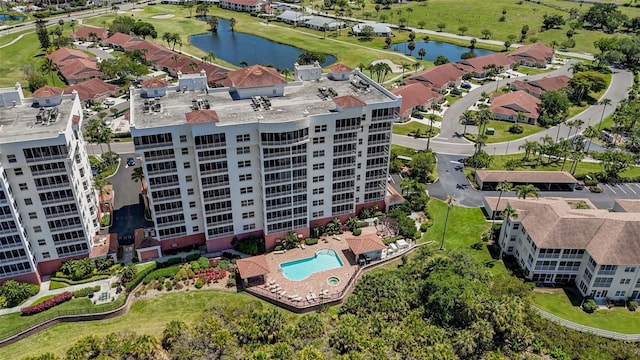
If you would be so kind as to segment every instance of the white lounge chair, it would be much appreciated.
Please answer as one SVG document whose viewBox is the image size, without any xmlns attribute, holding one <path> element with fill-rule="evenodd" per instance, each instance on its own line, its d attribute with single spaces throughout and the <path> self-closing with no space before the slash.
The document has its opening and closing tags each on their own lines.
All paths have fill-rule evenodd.
<svg viewBox="0 0 640 360">
<path fill-rule="evenodd" d="M 312 294 L 308 294 L 310 295 L 306 295 L 306 298 L 308 302 L 312 302 L 315 301 L 315 297 L 312 296 Z"/>
<path fill-rule="evenodd" d="M 288 297 L 289 299 L 293 299 L 299 297 L 299 295 L 297 294 L 293 294 L 295 295 L 289 295 Z"/>
<path fill-rule="evenodd" d="M 311 296 L 314 301 L 317 297 L 315 293 L 311 293 L 310 296 Z"/>
</svg>

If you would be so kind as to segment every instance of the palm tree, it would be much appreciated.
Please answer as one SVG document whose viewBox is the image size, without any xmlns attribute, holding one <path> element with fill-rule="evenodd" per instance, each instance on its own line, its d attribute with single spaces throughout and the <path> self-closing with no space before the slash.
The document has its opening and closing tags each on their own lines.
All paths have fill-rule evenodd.
<svg viewBox="0 0 640 360">
<path fill-rule="evenodd" d="M 534 141 L 525 141 L 525 143 L 524 144 L 519 146 L 519 149 L 524 149 L 525 151 L 524 161 L 529 161 L 529 156 L 534 153 L 536 148 L 538 144 Z"/>
<path fill-rule="evenodd" d="M 599 131 L 595 129 L 595 128 L 591 126 L 587 126 L 583 132 L 583 135 L 589 139 L 590 140 L 585 152 L 588 153 L 589 151 L 590 146 L 593 139 L 599 136 Z"/>
<path fill-rule="evenodd" d="M 190 14 L 189 16 L 191 19 L 192 15 L 193 9 L 195 5 L 193 2 L 186 2 L 184 5 L 184 7 L 188 9 Z"/>
<path fill-rule="evenodd" d="M 430 122 L 430 126 L 429 131 L 427 135 L 427 145 L 426 150 L 428 151 L 430 148 L 430 141 L 433 130 L 433 123 L 435 119 L 435 115 L 433 114 L 429 114 L 428 117 Z"/>
<path fill-rule="evenodd" d="M 42 70 L 50 74 L 51 74 L 51 84 L 54 85 L 54 75 L 58 69 L 56 64 L 52 59 L 48 58 L 47 57 L 42 65 Z"/>
<path fill-rule="evenodd" d="M 77 20 L 73 19 L 70 22 L 70 26 L 72 30 L 72 32 L 75 32 L 75 28 L 77 25 Z"/>
<path fill-rule="evenodd" d="M 191 61 L 189 64 L 190 69 L 195 73 L 198 66 L 198 65 L 195 61 Z"/>
<path fill-rule="evenodd" d="M 406 77 L 405 76 L 405 70 L 408 70 L 409 69 L 411 65 L 407 63 L 403 63 L 401 64 L 402 72 L 402 78 Z"/>
<path fill-rule="evenodd" d="M 329 27 L 327 23 L 324 23 L 322 27 L 323 31 L 323 39 L 326 39 L 326 33 Z"/>
<path fill-rule="evenodd" d="M 507 204 L 505 208 L 500 214 L 503 220 L 503 224 L 508 223 L 510 219 L 517 219 L 518 215 L 517 211 L 510 205 L 512 204 Z M 503 251 L 502 247 L 500 247 L 499 261 L 500 259 L 501 261 Z"/>
<path fill-rule="evenodd" d="M 132 173 L 131 175 L 131 179 L 135 182 L 140 182 L 141 184 L 141 190 L 144 191 L 144 182 L 145 176 L 142 167 L 137 167 L 135 168 L 134 168 Z"/>
<path fill-rule="evenodd" d="M 424 59 L 424 57 L 425 57 L 427 53 L 425 48 L 420 48 L 418 51 L 418 57 L 419 55 L 420 59 Z"/>
<path fill-rule="evenodd" d="M 463 135 L 466 134 L 467 126 L 470 123 L 474 122 L 476 117 L 476 113 L 472 111 L 468 110 L 467 110 L 462 113 L 460 120 L 464 126 Z"/>
<path fill-rule="evenodd" d="M 526 199 L 528 197 L 532 197 L 536 198 L 538 197 L 539 189 L 533 185 L 529 184 L 525 185 L 518 185 L 514 187 L 515 191 L 518 198 Z"/>
<path fill-rule="evenodd" d="M 122 285 L 126 285 L 126 283 L 132 280 L 135 276 L 137 272 L 137 270 L 134 265 L 129 265 L 122 268 L 119 273 L 121 286 Z"/>
<path fill-rule="evenodd" d="M 414 69 L 414 74 L 418 72 L 417 71 L 421 66 L 422 65 L 418 62 L 416 62 L 412 64 L 412 68 Z M 426 49 L 425 52 L 426 54 Z"/>
<path fill-rule="evenodd" d="M 236 23 L 236 19 L 234 18 L 230 18 L 229 22 L 230 26 L 232 32 L 234 32 L 234 30 Z"/>
<path fill-rule="evenodd" d="M 603 108 L 600 121 L 598 124 L 598 129 L 597 127 L 598 132 L 600 130 L 604 115 L 605 111 L 607 105 L 611 105 L 612 103 L 612 101 L 611 100 L 607 98 L 604 98 L 599 101 L 600 106 L 601 105 L 603 105 Z"/>
<path fill-rule="evenodd" d="M 106 185 L 109 185 L 110 183 L 108 180 L 100 176 L 97 176 L 93 178 L 93 185 L 94 189 L 98 191 L 100 196 L 101 195 L 107 195 L 110 193 L 108 189 L 106 189 Z"/>
<path fill-rule="evenodd" d="M 496 188 L 499 192 L 499 196 L 496 205 L 496 211 L 498 210 L 503 192 L 508 192 L 512 191 L 513 187 L 513 184 L 512 184 L 507 181 L 503 181 L 498 184 Z M 493 239 L 494 234 L 495 218 L 495 210 L 492 214 L 491 238 Z"/>
<path fill-rule="evenodd" d="M 449 218 L 450 212 L 456 201 L 455 197 L 452 195 L 448 195 L 445 199 L 445 203 L 447 204 L 447 211 L 442 235 L 441 242 L 439 250 L 444 250 L 444 245 L 445 235 Z"/>
<path fill-rule="evenodd" d="M 151 335 L 145 334 L 137 337 L 134 342 L 131 351 L 136 357 L 138 359 L 146 359 L 153 358 L 156 352 L 159 348 L 159 343 L 157 339 Z"/>
<path fill-rule="evenodd" d="M 212 33 L 217 33 L 218 22 L 218 18 L 216 17 L 212 17 L 207 20 L 207 24 L 209 25 L 209 28 Z"/>
<path fill-rule="evenodd" d="M 414 10 L 412 8 L 408 8 L 406 9 L 407 13 L 407 17 L 406 19 L 407 23 L 407 27 L 410 27 L 409 20 L 409 16 Z"/>
<path fill-rule="evenodd" d="M 281 69 L 280 72 L 285 78 L 286 81 L 291 74 L 292 76 L 292 71 L 288 68 L 284 67 L 286 68 Z"/>
<path fill-rule="evenodd" d="M 206 18 L 206 16 L 209 10 L 209 5 L 205 3 L 201 3 L 197 5 L 196 9 L 196 13 L 201 15 L 202 17 Z"/>
</svg>

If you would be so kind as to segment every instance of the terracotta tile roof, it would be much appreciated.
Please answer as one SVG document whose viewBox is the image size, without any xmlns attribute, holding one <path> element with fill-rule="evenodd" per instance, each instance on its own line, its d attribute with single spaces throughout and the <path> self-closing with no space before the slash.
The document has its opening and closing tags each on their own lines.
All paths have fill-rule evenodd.
<svg viewBox="0 0 640 360">
<path fill-rule="evenodd" d="M 90 78 L 103 76 L 103 74 L 99 69 L 95 58 L 89 58 L 87 59 L 75 59 L 66 61 L 62 67 L 60 67 L 60 72 L 65 79 L 69 80 Z"/>
<path fill-rule="evenodd" d="M 81 101 L 85 101 L 89 99 L 96 99 L 105 96 L 109 95 L 116 92 L 120 89 L 118 86 L 107 83 L 102 80 L 98 78 L 93 78 L 70 86 L 64 89 L 64 94 L 70 94 L 74 90 L 76 90 Z"/>
<path fill-rule="evenodd" d="M 145 59 L 150 62 L 156 62 L 171 56 L 173 53 L 172 51 L 161 45 L 145 40 L 137 41 L 126 45 L 125 49 L 130 51 L 133 50 L 141 50 L 145 51 Z"/>
<path fill-rule="evenodd" d="M 80 116 L 78 115 L 73 115 L 72 118 L 72 123 L 75 124 L 79 124 L 80 120 Z"/>
<path fill-rule="evenodd" d="M 554 53 L 553 49 L 539 42 L 533 44 L 522 46 L 518 48 L 508 55 L 510 57 L 517 60 L 523 59 L 528 60 L 532 60 L 539 63 L 546 63 L 548 58 L 552 57 Z"/>
<path fill-rule="evenodd" d="M 74 59 L 86 59 L 90 56 L 79 50 L 66 48 L 61 48 L 46 56 L 46 57 L 51 60 L 59 66 L 60 66 L 65 62 Z"/>
<path fill-rule="evenodd" d="M 63 89 L 61 88 L 46 85 L 42 87 L 33 92 L 32 96 L 35 98 L 41 98 L 54 96 L 63 94 Z"/>
<path fill-rule="evenodd" d="M 378 235 L 374 234 L 363 236 L 349 238 L 346 240 L 349 246 L 352 251 L 356 256 L 362 254 L 378 250 L 382 250 L 387 248 L 387 246 L 383 244 Z"/>
<path fill-rule="evenodd" d="M 394 205 L 403 203 L 405 200 L 403 196 L 390 184 L 387 184 L 387 195 L 385 198 L 385 204 L 388 205 Z"/>
<path fill-rule="evenodd" d="M 215 122 L 220 122 L 217 114 L 214 110 L 206 109 L 199 109 L 201 110 L 196 110 L 189 112 L 185 114 L 187 123 L 192 124 L 204 123 Z"/>
<path fill-rule="evenodd" d="M 69 36 L 73 39 L 78 39 L 82 37 L 89 41 L 90 33 L 94 32 L 100 40 L 104 40 L 108 38 L 108 30 L 103 28 L 88 26 L 82 26 Z"/>
<path fill-rule="evenodd" d="M 339 107 L 342 108 L 360 107 L 366 105 L 366 103 L 356 96 L 354 95 L 344 95 L 346 96 L 341 96 L 333 98 L 334 103 Z"/>
<path fill-rule="evenodd" d="M 448 63 L 427 69 L 405 79 L 405 83 L 410 83 L 419 82 L 424 83 L 433 88 L 441 89 L 446 87 L 448 83 L 459 81 L 465 73 L 450 63 Z"/>
<path fill-rule="evenodd" d="M 166 87 L 168 86 L 168 82 L 164 80 L 156 78 L 152 78 L 145 80 L 141 83 L 142 88 L 157 88 Z"/>
<path fill-rule="evenodd" d="M 119 245 L 117 237 L 117 233 L 110 233 L 106 235 L 98 235 L 94 236 L 94 246 L 88 257 L 93 258 L 105 256 L 109 254 L 113 254 L 117 253 L 118 247 Z M 96 245 L 97 241 L 100 241 L 103 236 L 104 238 L 104 243 Z"/>
<path fill-rule="evenodd" d="M 532 184 L 541 183 L 577 183 L 577 181 L 569 172 L 549 171 L 511 171 L 489 170 L 479 170 L 476 171 L 476 176 L 483 182 L 498 182 L 507 181 L 513 183 L 528 183 Z"/>
<path fill-rule="evenodd" d="M 493 113 L 505 116 L 515 116 L 522 112 L 527 118 L 537 119 L 540 115 L 539 110 L 541 102 L 538 98 L 522 90 L 503 94 L 492 97 L 491 103 L 489 108 Z"/>
<path fill-rule="evenodd" d="M 330 67 L 330 71 L 333 72 L 348 72 L 353 70 L 352 68 L 346 65 L 341 63 L 338 63 Z"/>
<path fill-rule="evenodd" d="M 144 234 L 144 228 L 139 228 L 134 230 L 134 245 L 135 249 L 140 249 L 157 246 L 160 246 L 160 242 L 157 240 L 151 237 L 145 237 Z"/>
<path fill-rule="evenodd" d="M 402 101 L 400 111 L 401 116 L 408 116 L 414 107 L 421 105 L 426 105 L 435 99 L 439 99 L 443 98 L 443 95 L 435 91 L 434 91 L 420 83 L 415 83 L 403 86 L 390 90 L 393 94 L 402 96 Z"/>
<path fill-rule="evenodd" d="M 219 82 L 228 76 L 229 70 L 220 67 L 203 61 L 180 55 L 177 60 L 174 60 L 172 55 L 159 60 L 156 64 L 156 66 L 161 66 L 175 73 L 179 71 L 184 74 L 193 73 L 198 73 L 204 69 L 207 74 L 207 79 L 209 83 Z M 191 62 L 196 62 L 198 65 L 195 71 L 190 68 Z M 231 86 L 230 80 L 225 86 Z"/>
<path fill-rule="evenodd" d="M 626 212 L 631 213 L 640 213 L 640 200 L 636 199 L 616 199 L 615 202 L 616 203 Z"/>
<path fill-rule="evenodd" d="M 256 87 L 271 86 L 281 84 L 286 84 L 286 82 L 279 73 L 275 69 L 259 65 L 255 65 L 229 72 L 229 76 L 234 88 L 243 88 Z"/>
<path fill-rule="evenodd" d="M 237 260 L 236 265 L 241 278 L 244 279 L 264 275 L 269 273 L 270 271 L 265 254 Z"/>
<path fill-rule="evenodd" d="M 532 93 L 540 95 L 547 91 L 557 91 L 566 87 L 569 85 L 570 77 L 563 75 L 551 77 L 545 77 L 541 79 L 532 81 L 526 82 L 519 80 L 514 81 L 511 85 L 512 89 L 521 89 L 526 91 Z"/>
<path fill-rule="evenodd" d="M 126 34 L 117 32 L 110 36 L 107 40 L 106 38 L 105 43 L 113 45 L 116 45 L 124 48 L 128 45 L 132 44 L 134 42 L 141 41 L 141 40 L 133 36 Z"/>
<path fill-rule="evenodd" d="M 494 53 L 488 55 L 467 59 L 462 60 L 456 63 L 456 66 L 467 72 L 472 72 L 481 73 L 485 72 L 484 67 L 491 65 L 501 66 L 507 68 L 511 66 L 514 61 L 510 59 L 505 55 L 501 53 Z"/>
<path fill-rule="evenodd" d="M 640 231 L 640 216 L 635 213 L 619 213 L 596 209 L 588 209 L 584 210 L 572 209 L 565 201 L 552 198 L 530 199 L 526 200 L 507 198 L 506 200 L 518 213 L 517 221 L 522 223 L 538 248 L 556 248 L 585 249 L 598 264 L 628 265 L 635 264 L 640 264 L 640 242 L 637 235 Z"/>
</svg>

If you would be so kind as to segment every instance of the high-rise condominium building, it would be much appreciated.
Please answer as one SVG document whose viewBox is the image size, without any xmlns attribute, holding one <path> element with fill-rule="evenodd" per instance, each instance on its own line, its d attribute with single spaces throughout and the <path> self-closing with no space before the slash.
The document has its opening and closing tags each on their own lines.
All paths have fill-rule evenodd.
<svg viewBox="0 0 640 360">
<path fill-rule="evenodd" d="M 267 248 L 271 248 L 288 233 L 293 231 L 304 237 L 309 236 L 311 227 L 325 224 L 334 218 L 344 220 L 364 207 L 384 208 L 387 182 L 392 123 L 397 120 L 401 99 L 359 72 L 342 65 L 334 66 L 328 75 L 322 75 L 320 65 L 300 66 L 296 64 L 293 82 L 287 83 L 276 70 L 258 65 L 230 72 L 225 88 L 208 88 L 205 73 L 179 76 L 179 86 L 172 86 L 155 79 L 143 83 L 142 89 L 131 89 L 131 130 L 137 154 L 141 157 L 148 188 L 149 201 L 157 238 L 163 250 L 205 243 L 209 251 L 228 249 L 234 236 L 240 239 L 250 235 L 264 236 Z"/>
<path fill-rule="evenodd" d="M 17 83 L 15 88 L 0 89 L 0 282 L 12 278 L 20 281 L 39 282 L 40 275 L 56 271 L 64 260 L 85 256 L 92 250 L 92 240 L 97 228 L 96 209 L 96 197 L 93 187 L 90 167 L 80 130 L 83 117 L 81 104 L 77 94 L 63 95 L 61 89 L 47 86 L 34 92 L 32 98 L 24 98 L 21 86 Z"/>
</svg>

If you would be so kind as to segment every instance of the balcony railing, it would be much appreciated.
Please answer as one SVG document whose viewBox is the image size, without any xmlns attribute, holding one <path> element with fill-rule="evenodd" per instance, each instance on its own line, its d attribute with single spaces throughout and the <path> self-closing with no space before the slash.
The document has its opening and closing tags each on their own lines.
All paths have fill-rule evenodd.
<svg viewBox="0 0 640 360">
<path fill-rule="evenodd" d="M 146 144 L 136 144 L 135 147 L 137 149 L 160 148 L 158 147 L 173 147 L 173 142 L 171 141 L 167 142 L 156 143 Z"/>
</svg>

